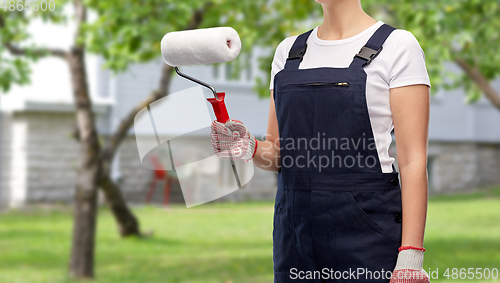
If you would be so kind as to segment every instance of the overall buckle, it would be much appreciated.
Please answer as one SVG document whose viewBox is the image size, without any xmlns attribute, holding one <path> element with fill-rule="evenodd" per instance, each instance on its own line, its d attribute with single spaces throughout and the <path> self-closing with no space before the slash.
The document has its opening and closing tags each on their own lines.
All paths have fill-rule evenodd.
<svg viewBox="0 0 500 283">
<path fill-rule="evenodd" d="M 288 57 L 286 60 L 288 61 L 289 60 L 300 59 L 299 62 L 301 62 L 303 57 L 305 53 L 307 48 L 307 44 L 304 44 L 306 45 L 302 48 L 299 48 L 290 50 Z"/>
<path fill-rule="evenodd" d="M 363 59 L 367 61 L 364 65 L 368 65 L 380 52 L 382 50 L 382 46 L 377 50 L 370 48 L 366 46 L 363 46 L 359 52 L 359 53 L 354 56 Z"/>
</svg>

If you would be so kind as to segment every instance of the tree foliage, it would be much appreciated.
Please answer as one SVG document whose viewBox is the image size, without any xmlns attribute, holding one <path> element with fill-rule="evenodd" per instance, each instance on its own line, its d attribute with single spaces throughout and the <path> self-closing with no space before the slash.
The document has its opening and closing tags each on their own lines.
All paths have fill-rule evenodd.
<svg viewBox="0 0 500 283">
<path fill-rule="evenodd" d="M 203 20 L 200 28 L 220 26 L 230 26 L 236 29 L 242 39 L 242 55 L 249 52 L 253 46 L 270 47 L 272 51 L 285 37 L 300 33 L 309 28 L 303 21 L 308 19 L 317 21 L 321 19 L 321 5 L 311 0 L 291 0 L 277 1 L 259 0 L 249 1 L 227 0 L 198 1 L 194 0 L 145 0 L 139 1 L 89 0 L 84 3 L 97 17 L 93 22 L 84 24 L 80 40 L 86 43 L 88 52 L 102 55 L 106 60 L 105 65 L 116 72 L 123 71 L 132 63 L 150 61 L 160 56 L 160 40 L 165 33 L 185 29 L 191 20 L 193 10 L 203 11 Z M 447 89 L 462 87 L 466 89 L 470 101 L 478 100 L 482 92 L 477 83 L 465 72 L 459 74 L 447 71 L 444 63 L 461 59 L 472 68 L 476 68 L 488 82 L 499 76 L 500 69 L 496 65 L 500 60 L 500 56 L 495 43 L 500 42 L 500 1 L 488 0 L 446 0 L 438 1 L 424 0 L 420 1 L 406 0 L 362 0 L 363 8 L 371 15 L 397 27 L 411 31 L 419 41 L 426 55 L 426 62 L 434 92 L 443 87 Z M 26 28 L 31 20 L 38 18 L 55 23 L 65 23 L 69 18 L 61 11 L 67 0 L 58 0 L 55 11 L 33 13 L 0 11 L 0 42 L 24 45 L 27 51 L 25 57 L 11 57 L 6 51 L 5 44 L 0 45 L 0 90 L 7 91 L 12 83 L 19 84 L 29 83 L 29 62 L 50 54 L 47 50 L 29 43 L 30 36 Z M 260 69 L 264 71 L 266 77 L 257 77 L 257 90 L 262 94 L 268 94 L 267 84 L 269 77 L 273 52 L 259 60 Z M 240 61 L 234 61 L 236 73 L 242 66 Z"/>
<path fill-rule="evenodd" d="M 311 16 L 312 10 L 319 16 L 321 6 L 313 1 L 303 0 L 270 1 L 266 0 L 245 1 L 229 0 L 198 1 L 192 0 L 181 1 L 175 0 L 153 0 L 131 1 L 105 0 L 107 1 L 90 0 L 83 1 L 96 20 L 83 24 L 79 39 L 85 44 L 87 52 L 102 55 L 105 59 L 105 66 L 116 72 L 124 71 L 130 64 L 150 61 L 160 56 L 160 41 L 165 33 L 187 29 L 194 10 L 199 10 L 203 18 L 200 28 L 223 26 L 230 26 L 236 29 L 242 39 L 242 54 L 248 53 L 254 45 L 275 47 L 285 37 L 302 31 L 301 22 Z M 29 63 L 52 53 L 42 47 L 30 42 L 30 35 L 27 27 L 32 20 L 39 18 L 57 24 L 64 24 L 71 20 L 71 15 L 64 13 L 62 9 L 68 0 L 57 1 L 56 11 L 31 13 L 24 11 L 5 12 L 0 9 L 0 15 L 4 23 L 1 27 L 0 38 L 0 80 L 1 90 L 7 92 L 12 84 L 29 84 L 30 67 Z M 16 46 L 23 46 L 27 56 L 14 58 L 7 53 L 6 43 Z M 263 60 L 262 66 L 269 74 L 271 57 Z"/>
<path fill-rule="evenodd" d="M 456 62 L 465 63 L 465 67 L 475 69 L 488 83 L 500 75 L 498 64 L 500 60 L 497 44 L 500 40 L 500 2 L 495 0 L 442 0 L 438 1 L 426 0 L 415 1 L 411 0 L 399 0 L 395 1 L 383 0 L 367 0 L 362 2 L 365 7 L 372 11 L 377 11 L 382 19 L 398 28 L 406 29 L 412 32 L 418 40 L 426 55 L 426 63 L 431 81 L 433 93 L 441 88 L 450 89 L 462 87 L 466 90 L 468 102 L 476 101 L 484 91 L 473 77 L 465 71 L 458 73 L 451 68 L 445 68 L 445 63 Z"/>
<path fill-rule="evenodd" d="M 22 85 L 29 84 L 31 72 L 31 62 L 35 62 L 42 57 L 52 55 L 61 56 L 60 50 L 53 50 L 36 44 L 33 40 L 28 28 L 30 23 L 34 20 L 39 20 L 45 22 L 50 22 L 56 24 L 63 24 L 67 21 L 67 17 L 62 9 L 67 0 L 58 0 L 54 11 L 44 11 L 38 10 L 37 12 L 31 11 L 12 11 L 0 9 L 0 93 L 9 91 L 10 87 L 14 84 Z"/>
</svg>

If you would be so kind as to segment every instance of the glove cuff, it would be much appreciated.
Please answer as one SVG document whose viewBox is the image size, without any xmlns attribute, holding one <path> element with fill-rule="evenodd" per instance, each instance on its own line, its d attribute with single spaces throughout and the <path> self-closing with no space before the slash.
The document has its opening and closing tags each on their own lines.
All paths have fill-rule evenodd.
<svg viewBox="0 0 500 283">
<path fill-rule="evenodd" d="M 254 156 L 256 152 L 257 146 L 257 142 L 256 138 L 252 135 L 250 134 L 248 149 L 245 154 L 246 155 L 241 158 L 246 162 L 249 162 Z"/>
<path fill-rule="evenodd" d="M 423 248 L 420 248 L 412 246 L 403 246 L 399 247 L 398 251 L 401 252 L 401 251 L 411 249 L 420 250 L 424 252 L 425 252 L 425 248 L 421 247 Z"/>
<path fill-rule="evenodd" d="M 423 268 L 423 263 L 424 253 L 422 250 L 410 249 L 405 249 L 401 251 L 400 250 L 397 260 L 396 267 L 395 265 L 395 270 L 404 269 L 422 270 Z"/>
</svg>

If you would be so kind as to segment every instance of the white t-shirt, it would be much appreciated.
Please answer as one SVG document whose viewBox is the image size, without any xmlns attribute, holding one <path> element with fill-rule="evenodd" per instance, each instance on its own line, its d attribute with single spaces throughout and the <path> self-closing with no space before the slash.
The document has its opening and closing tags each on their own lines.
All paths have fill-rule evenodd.
<svg viewBox="0 0 500 283">
<path fill-rule="evenodd" d="M 384 173 L 392 172 L 392 165 L 394 158 L 390 157 L 388 150 L 392 140 L 390 133 L 394 127 L 390 108 L 389 89 L 408 85 L 421 84 L 431 85 L 425 64 L 425 55 L 418 42 L 411 32 L 404 30 L 396 29 L 388 37 L 383 45 L 383 49 L 375 59 L 368 65 L 364 67 L 367 76 L 366 97 L 368 110 L 380 162 Z M 317 37 L 318 25 L 312 32 L 307 40 L 307 50 L 298 69 L 325 67 L 336 67 L 343 68 L 348 67 L 354 57 L 378 28 L 385 23 L 379 21 L 362 32 L 352 37 L 338 40 L 322 40 Z M 277 46 L 272 65 L 270 89 L 273 89 L 274 75 L 283 69 L 291 47 L 298 35 L 294 35 L 285 39 Z"/>
</svg>

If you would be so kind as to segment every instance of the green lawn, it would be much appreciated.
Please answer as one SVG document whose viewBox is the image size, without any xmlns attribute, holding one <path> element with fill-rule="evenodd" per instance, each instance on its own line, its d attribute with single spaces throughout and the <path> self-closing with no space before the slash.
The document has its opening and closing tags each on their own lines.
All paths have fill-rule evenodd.
<svg viewBox="0 0 500 283">
<path fill-rule="evenodd" d="M 188 209 L 179 205 L 166 209 L 151 207 L 135 208 L 144 230 L 154 230 L 153 236 L 145 239 L 118 239 L 111 213 L 104 209 L 100 212 L 97 242 L 96 282 L 116 283 L 195 282 L 256 282 L 272 282 L 272 202 L 240 203 L 210 204 Z M 430 199 L 425 244 L 426 250 L 425 269 L 439 270 L 439 279 L 431 282 L 500 282 L 500 280 L 447 280 L 442 276 L 447 268 L 461 268 L 500 268 L 500 188 L 488 193 L 479 193 L 457 196 L 438 197 Z M 71 215 L 68 209 L 34 209 L 29 211 L 10 211 L 0 215 L 0 283 L 49 283 L 72 282 L 65 276 L 69 252 L 71 225 Z"/>
</svg>

